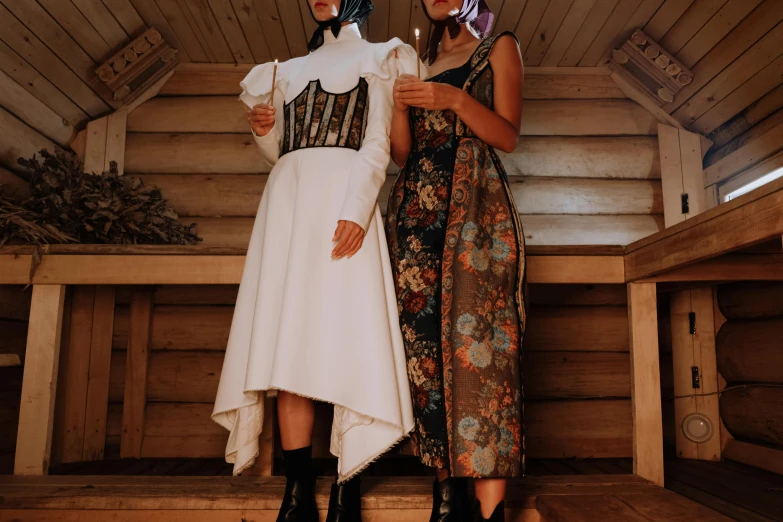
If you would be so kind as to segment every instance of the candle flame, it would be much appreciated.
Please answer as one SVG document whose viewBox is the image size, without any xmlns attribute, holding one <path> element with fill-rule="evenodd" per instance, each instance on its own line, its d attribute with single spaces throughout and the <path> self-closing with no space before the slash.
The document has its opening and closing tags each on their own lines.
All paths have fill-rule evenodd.
<svg viewBox="0 0 783 522">
<path fill-rule="evenodd" d="M 278 59 L 275 59 L 275 63 L 277 66 L 278 62 Z"/>
<path fill-rule="evenodd" d="M 415 34 L 416 38 L 419 38 L 420 34 L 420 32 L 418 28 L 416 29 L 415 30 Z"/>
</svg>

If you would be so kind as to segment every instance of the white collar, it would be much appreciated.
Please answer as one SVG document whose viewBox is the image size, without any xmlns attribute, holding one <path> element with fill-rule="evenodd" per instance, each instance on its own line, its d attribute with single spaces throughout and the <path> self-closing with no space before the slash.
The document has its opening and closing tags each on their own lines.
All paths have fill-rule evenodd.
<svg viewBox="0 0 783 522">
<path fill-rule="evenodd" d="M 341 27 L 341 29 L 338 37 L 333 36 L 331 29 L 327 28 L 324 32 L 324 45 L 354 40 L 361 40 L 362 36 L 358 24 L 354 23 Z"/>
</svg>

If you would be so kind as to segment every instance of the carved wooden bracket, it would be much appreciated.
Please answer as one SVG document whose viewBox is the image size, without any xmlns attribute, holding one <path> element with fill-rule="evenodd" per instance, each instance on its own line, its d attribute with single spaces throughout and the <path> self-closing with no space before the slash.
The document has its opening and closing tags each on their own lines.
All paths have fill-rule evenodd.
<svg viewBox="0 0 783 522">
<path fill-rule="evenodd" d="M 96 74 L 100 79 L 101 95 L 109 104 L 116 108 L 129 103 L 143 93 L 178 64 L 177 50 L 168 45 L 156 29 L 150 28 L 96 69 Z"/>
<path fill-rule="evenodd" d="M 613 56 L 609 63 L 611 68 L 645 93 L 660 106 L 673 101 L 676 94 L 685 86 L 692 82 L 693 78 L 692 72 L 638 28 L 621 48 L 613 51 Z"/>
</svg>

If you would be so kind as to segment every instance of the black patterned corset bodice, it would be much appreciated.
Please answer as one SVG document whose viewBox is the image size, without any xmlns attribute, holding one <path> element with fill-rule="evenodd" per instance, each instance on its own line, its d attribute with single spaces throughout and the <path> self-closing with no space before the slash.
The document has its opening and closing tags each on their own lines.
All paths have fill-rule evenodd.
<svg viewBox="0 0 783 522">
<path fill-rule="evenodd" d="M 282 155 L 300 149 L 318 147 L 337 147 L 360 150 L 366 129 L 369 105 L 368 100 L 368 82 L 362 77 L 357 86 L 349 92 L 338 94 L 329 93 L 323 89 L 319 80 L 311 81 L 305 90 L 289 103 L 285 105 L 284 112 L 285 129 L 282 150 Z"/>
</svg>

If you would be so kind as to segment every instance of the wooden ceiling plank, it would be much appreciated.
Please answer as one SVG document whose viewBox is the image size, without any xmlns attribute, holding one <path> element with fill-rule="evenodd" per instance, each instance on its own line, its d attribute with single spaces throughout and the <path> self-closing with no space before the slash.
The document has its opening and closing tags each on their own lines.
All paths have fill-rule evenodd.
<svg viewBox="0 0 783 522">
<path fill-rule="evenodd" d="M 260 26 L 256 18 L 248 16 L 242 18 L 248 22 L 255 20 L 255 26 L 248 27 L 247 35 L 251 35 L 249 39 L 243 30 L 245 24 L 241 24 L 230 0 L 209 0 L 209 5 L 223 35 L 230 48 L 236 63 L 261 63 L 269 61 L 271 56 L 267 45 L 260 31 Z"/>
<path fill-rule="evenodd" d="M 255 11 L 271 54 L 273 58 L 283 61 L 290 59 L 292 55 L 281 23 L 281 18 L 274 0 L 254 0 Z"/>
<path fill-rule="evenodd" d="M 120 24 L 128 35 L 132 38 L 136 37 L 146 29 L 146 25 L 141 17 L 129 0 L 102 0 L 104 4 L 110 11 L 114 17 Z"/>
<path fill-rule="evenodd" d="M 587 17 L 597 0 L 581 0 L 574 3 L 567 13 L 560 27 L 551 42 L 539 64 L 543 66 L 557 66 L 571 43 L 576 36 L 579 29 Z"/>
<path fill-rule="evenodd" d="M 718 43 L 751 12 L 758 6 L 761 0 L 729 0 L 704 26 L 675 56 L 687 67 L 691 68 Z"/>
<path fill-rule="evenodd" d="M 281 17 L 283 27 L 290 52 L 293 57 L 303 56 L 307 54 L 308 50 L 307 46 L 310 38 L 305 32 L 298 4 L 292 0 L 277 0 L 277 7 Z M 407 13 L 405 17 L 407 19 Z"/>
<path fill-rule="evenodd" d="M 710 153 L 705 159 L 705 167 L 711 167 L 720 161 L 765 135 L 783 124 L 783 110 L 779 110 L 723 146 Z M 765 139 L 766 145 L 759 147 L 751 147 L 753 153 L 744 155 L 750 157 L 750 163 L 763 159 L 780 148 L 773 140 Z M 706 168 L 707 182 L 716 182 L 735 172 L 728 168 L 718 169 Z M 747 166 L 745 162 L 729 162 L 739 170 Z M 717 175 L 712 174 L 719 171 Z"/>
<path fill-rule="evenodd" d="M 753 127 L 760 122 L 783 107 L 783 84 L 777 87 L 755 102 L 746 108 L 739 114 L 710 133 L 709 137 L 713 142 L 715 148 L 722 147 Z"/>
<path fill-rule="evenodd" d="M 623 28 L 618 34 L 614 40 L 609 50 L 620 48 L 625 41 L 629 38 L 635 30 L 645 26 L 655 14 L 665 0 L 642 0 L 642 2 L 628 20 Z"/>
<path fill-rule="evenodd" d="M 304 28 L 308 40 L 318 27 L 317 23 L 312 16 L 308 0 L 299 0 L 299 6 Z"/>
<path fill-rule="evenodd" d="M 75 133 L 74 128 L 55 112 L 32 94 L 19 85 L 13 78 L 0 71 L 0 105 L 12 113 L 31 127 L 62 146 L 68 145 Z"/>
<path fill-rule="evenodd" d="M 518 24 L 528 0 L 506 0 L 496 19 L 494 31 L 495 34 L 499 34 L 507 31 L 514 32 Z"/>
<path fill-rule="evenodd" d="M 226 40 L 222 31 L 209 5 L 206 0 L 188 0 L 179 5 L 186 5 L 189 10 L 196 25 L 193 29 L 199 31 L 205 39 L 209 47 L 215 55 L 217 61 L 221 63 L 231 63 L 235 61 L 234 55 Z"/>
<path fill-rule="evenodd" d="M 780 55 L 783 38 L 783 23 L 773 29 L 747 51 L 716 76 L 690 99 L 672 114 L 679 121 L 688 126 L 730 94 L 737 88 L 760 71 Z"/>
<path fill-rule="evenodd" d="M 617 36 L 623 29 L 626 23 L 630 18 L 641 3 L 641 0 L 627 0 L 618 4 L 580 61 L 578 66 L 593 66 L 605 64 L 607 55 L 613 42 Z"/>
<path fill-rule="evenodd" d="M 531 41 L 524 55 L 524 61 L 527 66 L 536 66 L 540 64 L 543 57 L 553 42 L 555 37 L 562 25 L 565 21 L 574 3 L 574 0 L 552 0 L 544 13 Z M 591 4 L 588 0 L 587 5 Z"/>
<path fill-rule="evenodd" d="M 677 54 L 720 9 L 728 0 L 696 0 L 658 43 L 671 54 Z"/>
<path fill-rule="evenodd" d="M 138 13 L 149 27 L 153 27 L 158 30 L 169 45 L 178 49 L 178 57 L 181 62 L 189 62 L 196 59 L 191 57 L 188 51 L 188 47 L 184 45 L 157 4 L 155 0 L 130 0 Z"/>
<path fill-rule="evenodd" d="M 96 78 L 94 71 L 96 63 L 59 25 L 43 8 L 40 4 L 26 0 L 2 0 L 1 2 L 21 22 L 56 54 L 79 77 L 88 84 Z"/>
<path fill-rule="evenodd" d="M 6 110 L 0 107 L 0 135 L 3 139 L 0 143 L 0 164 L 9 170 L 22 173 L 25 169 L 16 162 L 20 157 L 29 158 L 43 149 L 53 152 L 57 149 L 56 145 L 50 140 Z"/>
<path fill-rule="evenodd" d="M 732 31 L 691 69 L 694 75 L 693 81 L 682 89 L 676 96 L 674 102 L 663 106 L 671 114 L 680 107 L 757 42 L 783 19 L 783 5 L 775 0 L 765 0 Z"/>
<path fill-rule="evenodd" d="M 430 25 L 431 24 L 420 1 L 414 0 L 411 5 L 410 22 L 410 26 L 408 38 L 402 40 L 415 47 L 415 29 L 418 28 L 421 32 L 421 37 L 420 44 L 422 54 L 429 46 Z"/>
<path fill-rule="evenodd" d="M 708 134 L 750 105 L 758 100 L 780 84 L 783 74 L 783 54 L 775 60 L 703 115 L 691 125 L 692 129 L 702 134 Z"/>
<path fill-rule="evenodd" d="M 565 67 L 578 65 L 585 52 L 591 44 L 613 11 L 619 0 L 597 0 L 572 42 L 558 65 Z"/>
<path fill-rule="evenodd" d="M 96 94 L 64 63 L 41 41 L 4 7 L 0 4 L 0 24 L 4 29 L 0 34 L 0 38 L 12 49 L 29 63 L 88 114 L 93 117 L 97 117 L 109 111 L 109 106 Z"/>
<path fill-rule="evenodd" d="M 520 42 L 520 48 L 524 56 L 542 17 L 551 0 L 528 0 L 524 11 L 516 28 L 515 33 Z"/>
<path fill-rule="evenodd" d="M 187 50 L 193 62 L 201 63 L 206 62 L 217 62 L 216 58 L 205 38 L 201 33 L 187 5 L 184 0 L 157 0 L 158 7 Z"/>
<path fill-rule="evenodd" d="M 63 28 L 90 56 L 96 63 L 100 63 L 111 54 L 112 48 L 77 8 L 73 3 L 60 0 L 39 0 L 39 2 L 53 18 L 57 20 Z"/>
<path fill-rule="evenodd" d="M 644 27 L 644 32 L 655 41 L 660 41 L 664 36 L 675 24 L 695 0 L 667 0 Z"/>
<path fill-rule="evenodd" d="M 10 76 L 21 86 L 56 112 L 72 126 L 79 126 L 90 119 L 89 115 L 76 104 L 5 43 L 0 40 L 0 69 Z"/>
<path fill-rule="evenodd" d="M 237 19 L 241 25 L 248 43 L 253 54 L 254 63 L 264 63 L 270 61 L 275 57 L 280 58 L 279 54 L 273 55 L 266 37 L 265 32 L 260 22 L 260 18 L 257 13 L 253 0 L 231 0 Z"/>
<path fill-rule="evenodd" d="M 129 36 L 107 8 L 100 0 L 71 0 L 101 36 L 113 50 L 118 50 L 128 43 Z"/>
<path fill-rule="evenodd" d="M 389 32 L 390 4 L 390 0 L 375 0 L 374 3 L 375 7 L 371 18 L 369 34 L 370 41 L 375 42 L 384 42 L 390 39 Z"/>
</svg>

